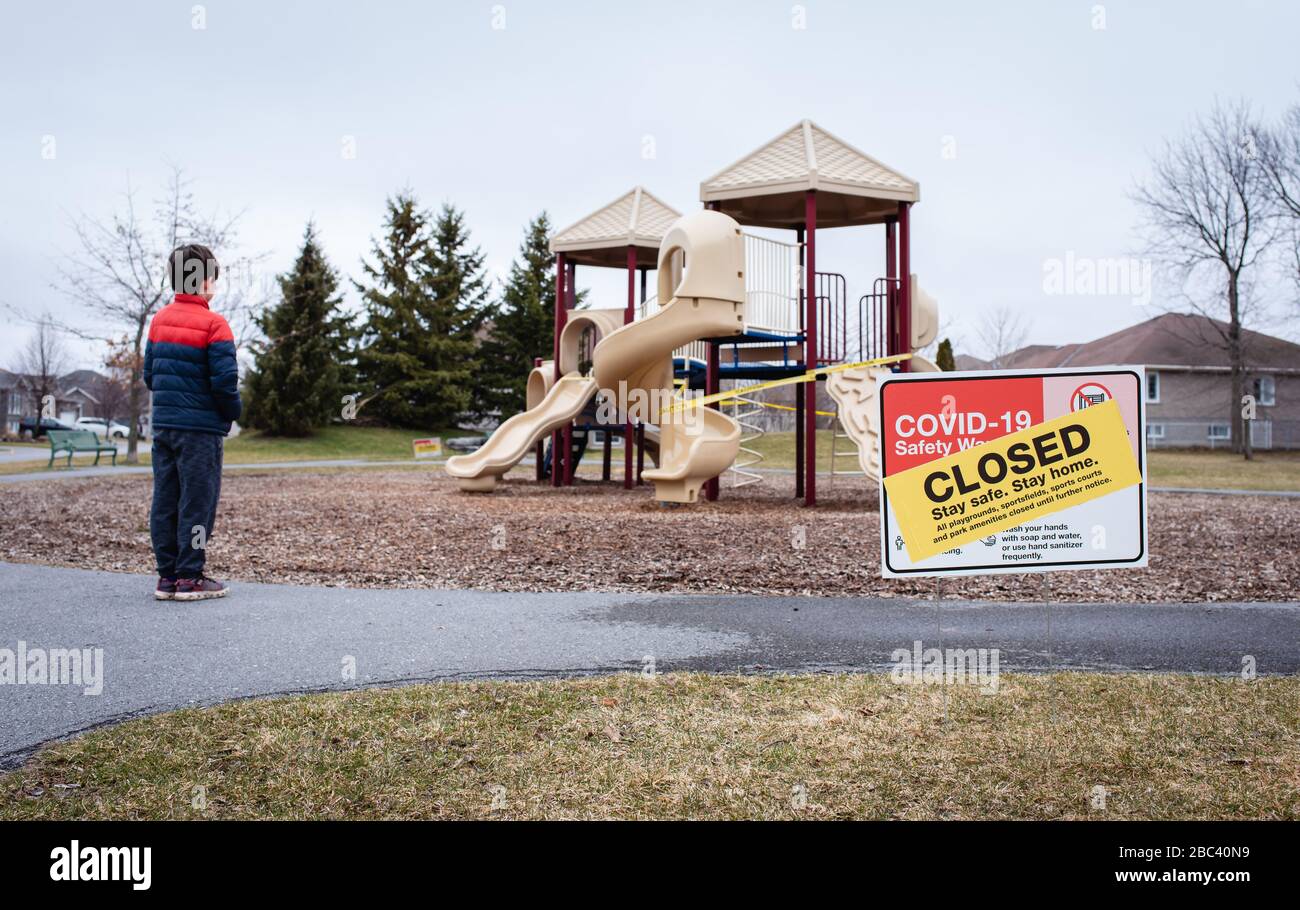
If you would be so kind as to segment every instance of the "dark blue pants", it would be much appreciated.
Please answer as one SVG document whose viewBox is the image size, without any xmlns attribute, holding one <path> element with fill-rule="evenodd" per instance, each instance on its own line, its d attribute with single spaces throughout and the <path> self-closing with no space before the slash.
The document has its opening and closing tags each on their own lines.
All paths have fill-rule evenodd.
<svg viewBox="0 0 1300 910">
<path fill-rule="evenodd" d="M 150 533 L 159 576 L 170 578 L 193 578 L 201 575 L 205 564 L 205 548 L 212 533 L 220 492 L 224 437 L 215 434 L 171 429 L 157 429 L 152 442 L 152 462 L 154 487 L 150 518 Z"/>
</svg>

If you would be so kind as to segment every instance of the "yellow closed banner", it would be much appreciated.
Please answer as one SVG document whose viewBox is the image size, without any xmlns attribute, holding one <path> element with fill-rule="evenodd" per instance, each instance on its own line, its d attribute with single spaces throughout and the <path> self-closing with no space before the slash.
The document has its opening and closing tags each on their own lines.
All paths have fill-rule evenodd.
<svg viewBox="0 0 1300 910">
<path fill-rule="evenodd" d="M 1118 404 L 1109 400 L 884 478 L 883 484 L 910 559 L 916 562 L 975 540 L 1141 483 L 1141 475 Z"/>
</svg>

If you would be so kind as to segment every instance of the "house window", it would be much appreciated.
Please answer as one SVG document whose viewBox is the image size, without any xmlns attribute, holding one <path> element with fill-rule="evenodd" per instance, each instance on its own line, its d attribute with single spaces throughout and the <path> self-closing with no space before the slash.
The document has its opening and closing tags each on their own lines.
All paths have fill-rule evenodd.
<svg viewBox="0 0 1300 910">
<path fill-rule="evenodd" d="M 1148 372 L 1146 375 L 1146 401 L 1149 403 L 1159 403 L 1160 399 L 1160 374 L 1157 372 Z"/>
<path fill-rule="evenodd" d="M 1163 424 L 1147 424 L 1147 438 L 1154 440 L 1162 440 L 1165 436 L 1165 428 Z"/>
<path fill-rule="evenodd" d="M 1208 439 L 1215 440 L 1225 441 L 1230 439 L 1230 425 L 1226 424 L 1210 424 L 1208 430 Z"/>
<path fill-rule="evenodd" d="M 1275 406 L 1275 377 L 1271 375 L 1266 375 L 1255 379 L 1253 383 L 1253 393 L 1257 404 L 1263 406 Z"/>
</svg>

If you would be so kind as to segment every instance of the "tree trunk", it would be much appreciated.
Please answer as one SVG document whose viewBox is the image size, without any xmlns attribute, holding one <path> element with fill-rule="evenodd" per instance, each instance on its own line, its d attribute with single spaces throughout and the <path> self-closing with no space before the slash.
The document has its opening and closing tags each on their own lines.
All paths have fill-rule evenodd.
<svg viewBox="0 0 1300 910">
<path fill-rule="evenodd" d="M 1242 454 L 1246 460 L 1253 460 L 1251 421 L 1243 414 L 1245 394 L 1245 368 L 1239 307 L 1239 274 L 1230 271 L 1228 287 L 1229 320 L 1228 347 L 1232 379 L 1232 399 L 1230 411 L 1233 443 L 1233 450 Z"/>
<path fill-rule="evenodd" d="M 130 424 L 128 430 L 127 450 L 125 461 L 128 465 L 139 464 L 138 449 L 140 416 L 141 418 L 141 389 L 143 362 L 141 347 L 144 331 L 144 322 L 138 326 L 135 338 L 130 375 L 129 402 Z"/>
</svg>

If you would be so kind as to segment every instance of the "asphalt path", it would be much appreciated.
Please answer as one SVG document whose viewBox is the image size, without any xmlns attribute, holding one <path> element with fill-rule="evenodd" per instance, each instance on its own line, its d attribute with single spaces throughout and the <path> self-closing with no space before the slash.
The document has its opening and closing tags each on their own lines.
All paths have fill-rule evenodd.
<svg viewBox="0 0 1300 910">
<path fill-rule="evenodd" d="M 998 649 L 1000 672 L 1075 670 L 1239 674 L 1247 657 L 1260 675 L 1300 673 L 1300 604 L 1029 604 L 877 598 L 735 596 L 346 589 L 235 583 L 226 599 L 188 604 L 152 600 L 153 577 L 0 562 L 0 649 L 29 656 L 67 648 L 102 652 L 102 674 L 85 673 L 78 683 L 0 683 L 0 766 L 14 766 L 43 743 L 139 715 L 248 697 L 444 680 L 548 678 L 627 672 L 887 672 L 901 648 Z"/>
</svg>

